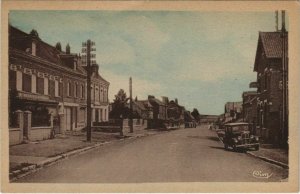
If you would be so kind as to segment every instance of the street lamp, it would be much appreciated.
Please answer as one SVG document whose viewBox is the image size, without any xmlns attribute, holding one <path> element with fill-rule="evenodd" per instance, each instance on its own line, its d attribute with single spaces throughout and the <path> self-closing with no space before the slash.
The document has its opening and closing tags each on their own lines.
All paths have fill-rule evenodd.
<svg viewBox="0 0 300 194">
<path fill-rule="evenodd" d="M 82 55 L 82 56 L 84 60 L 81 61 L 85 64 L 86 64 L 87 76 L 87 141 L 91 142 L 91 121 L 92 123 L 91 116 L 91 75 L 91 65 L 97 62 L 94 61 L 96 60 L 91 60 L 91 58 L 95 58 L 96 56 L 96 55 L 91 53 L 92 51 L 96 51 L 96 49 L 91 47 L 94 46 L 95 46 L 95 42 L 90 41 L 92 40 L 87 40 L 87 41 L 82 43 L 82 53 L 84 53 L 87 55 Z"/>
</svg>

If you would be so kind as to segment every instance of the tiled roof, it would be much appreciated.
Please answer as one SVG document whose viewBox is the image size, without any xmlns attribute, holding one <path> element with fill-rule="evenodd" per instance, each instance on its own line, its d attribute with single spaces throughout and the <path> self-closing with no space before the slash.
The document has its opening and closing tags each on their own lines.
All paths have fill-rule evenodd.
<svg viewBox="0 0 300 194">
<path fill-rule="evenodd" d="M 259 35 L 262 42 L 263 47 L 267 58 L 281 58 L 282 56 L 282 40 L 283 40 L 282 36 L 282 32 L 260 32 Z M 285 38 L 286 44 L 287 42 L 287 38 Z"/>
<path fill-rule="evenodd" d="M 146 109 L 143 102 L 139 101 L 133 101 L 133 103 L 137 105 L 141 110 L 146 110 Z"/>
</svg>

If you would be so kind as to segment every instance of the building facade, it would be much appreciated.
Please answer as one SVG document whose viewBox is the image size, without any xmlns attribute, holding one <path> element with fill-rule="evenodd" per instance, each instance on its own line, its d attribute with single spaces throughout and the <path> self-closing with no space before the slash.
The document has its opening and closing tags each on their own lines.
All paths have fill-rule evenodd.
<svg viewBox="0 0 300 194">
<path fill-rule="evenodd" d="M 260 131 L 260 135 L 264 138 L 264 140 L 274 144 L 286 144 L 288 135 L 288 131 L 287 127 L 288 126 L 284 127 L 283 120 L 284 113 L 283 112 L 283 107 L 287 105 L 283 101 L 284 88 L 283 85 L 283 62 L 284 58 L 287 58 L 287 45 L 288 41 L 287 36 L 287 32 L 278 31 L 274 32 L 259 32 L 259 36 L 258 41 L 255 62 L 254 67 L 254 71 L 257 72 L 257 79 L 256 83 L 258 96 L 257 97 L 257 120 Z"/>
<path fill-rule="evenodd" d="M 69 45 L 66 46 L 66 50 L 62 51 L 60 43 L 52 46 L 41 40 L 37 32 L 33 30 L 28 34 L 10 25 L 9 30 L 9 101 L 10 125 L 14 125 L 14 112 L 18 110 L 25 111 L 30 111 L 32 114 L 32 126 L 44 126 L 49 124 L 50 114 L 54 119 L 54 128 L 57 133 L 61 133 L 66 131 L 79 130 L 86 126 L 86 94 L 87 88 L 86 79 L 87 73 L 81 63 L 81 59 L 80 55 L 72 53 Z M 104 120 L 108 120 L 108 91 L 109 83 L 102 78 L 98 72 L 98 65 L 93 67 L 92 84 L 92 88 L 93 116 L 94 120 L 97 118 Z M 102 109 L 103 111 L 102 115 L 95 112 Z"/>
</svg>

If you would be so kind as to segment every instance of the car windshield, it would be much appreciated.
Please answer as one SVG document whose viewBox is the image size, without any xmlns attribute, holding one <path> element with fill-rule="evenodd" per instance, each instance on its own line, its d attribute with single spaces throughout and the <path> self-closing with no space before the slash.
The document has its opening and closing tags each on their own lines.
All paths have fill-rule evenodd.
<svg viewBox="0 0 300 194">
<path fill-rule="evenodd" d="M 236 126 L 232 126 L 232 131 L 233 133 L 240 132 L 247 130 L 248 130 L 248 125 L 240 125 Z"/>
</svg>

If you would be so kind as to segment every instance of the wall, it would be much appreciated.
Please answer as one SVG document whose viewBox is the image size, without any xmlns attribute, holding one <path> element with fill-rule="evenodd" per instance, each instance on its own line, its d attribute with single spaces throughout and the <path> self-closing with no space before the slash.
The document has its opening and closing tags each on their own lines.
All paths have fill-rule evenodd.
<svg viewBox="0 0 300 194">
<path fill-rule="evenodd" d="M 50 139 L 51 135 L 51 132 L 52 128 L 50 127 L 32 127 L 30 133 L 30 141 L 34 141 L 41 140 Z"/>
<path fill-rule="evenodd" d="M 9 129 L 9 145 L 14 145 L 22 143 L 22 139 L 21 135 L 22 137 L 21 130 L 18 128 L 13 128 Z"/>
</svg>

